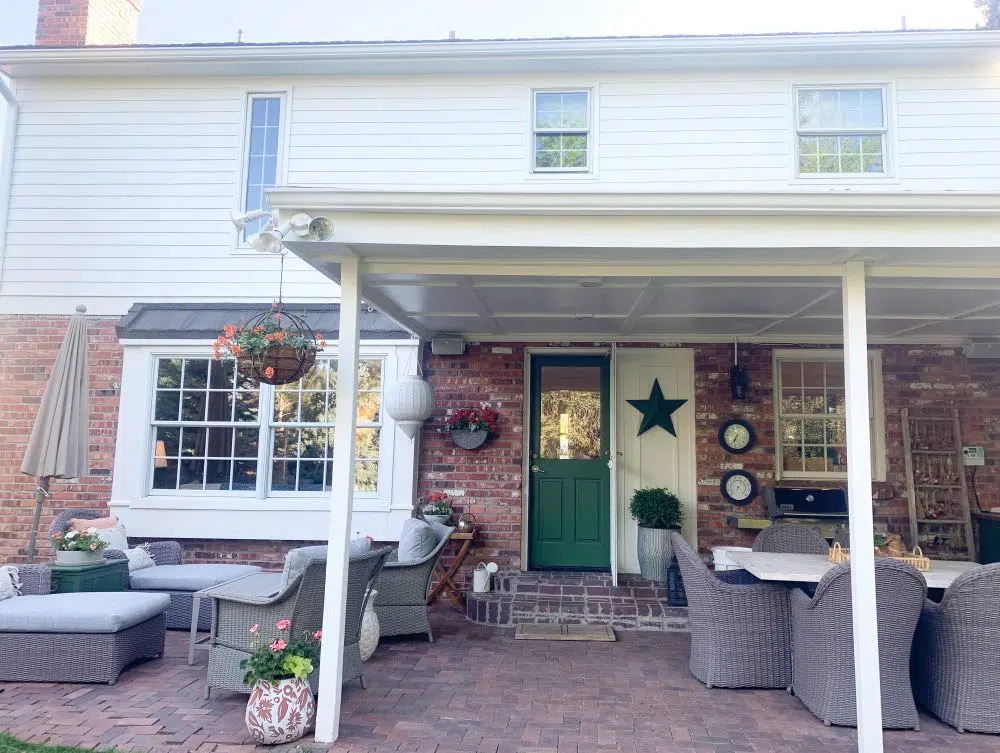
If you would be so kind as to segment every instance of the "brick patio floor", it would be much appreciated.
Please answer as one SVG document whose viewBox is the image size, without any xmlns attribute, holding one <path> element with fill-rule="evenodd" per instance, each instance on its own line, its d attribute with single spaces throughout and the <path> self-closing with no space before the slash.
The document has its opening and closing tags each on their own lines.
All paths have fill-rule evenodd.
<svg viewBox="0 0 1000 753">
<path fill-rule="evenodd" d="M 367 666 L 368 691 L 353 683 L 345 689 L 341 740 L 332 749 L 357 753 L 400 751 L 415 753 L 485 752 L 564 753 L 603 751 L 714 753 L 854 752 L 854 730 L 825 727 L 784 691 L 706 690 L 687 671 L 688 638 L 684 633 L 619 632 L 619 643 L 513 641 L 513 631 L 468 623 L 454 611 L 435 609 L 432 619 L 438 640 L 432 645 L 418 639 L 384 641 Z M 48 684 L 0 684 L 0 728 L 26 740 L 91 748 L 183 753 L 251 753 L 242 718 L 246 697 L 216 692 L 211 700 L 203 700 L 205 654 L 190 668 L 186 663 L 186 634 L 170 632 L 166 658 L 128 668 L 115 686 Z M 886 732 L 886 750 L 892 753 L 1000 753 L 1000 737 L 957 733 L 925 715 L 920 732 Z M 301 743 L 308 750 L 324 748 L 307 739 Z"/>
</svg>

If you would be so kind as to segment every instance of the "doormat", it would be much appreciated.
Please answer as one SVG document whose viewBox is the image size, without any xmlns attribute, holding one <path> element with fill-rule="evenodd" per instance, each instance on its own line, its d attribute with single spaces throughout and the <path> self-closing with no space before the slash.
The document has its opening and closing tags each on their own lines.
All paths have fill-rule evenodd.
<svg viewBox="0 0 1000 753">
<path fill-rule="evenodd" d="M 595 641 L 612 642 L 616 641 L 616 636 L 610 625 L 529 624 L 521 623 L 516 626 L 515 639 L 522 640 L 584 641 Z"/>
</svg>

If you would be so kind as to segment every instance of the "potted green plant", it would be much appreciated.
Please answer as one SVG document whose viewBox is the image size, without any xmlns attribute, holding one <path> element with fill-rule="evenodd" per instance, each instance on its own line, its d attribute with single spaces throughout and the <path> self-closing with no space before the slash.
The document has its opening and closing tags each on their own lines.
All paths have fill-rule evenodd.
<svg viewBox="0 0 1000 753">
<path fill-rule="evenodd" d="M 297 639 L 292 636 L 291 620 L 283 619 L 276 622 L 274 630 L 267 630 L 273 639 L 262 638 L 260 626 L 254 623 L 249 629 L 254 653 L 239 665 L 245 670 L 244 683 L 252 688 L 246 709 L 245 720 L 248 730 L 256 743 L 269 745 L 286 743 L 299 739 L 312 727 L 315 717 L 315 702 L 308 678 L 319 662 L 321 631 L 305 632 Z"/>
<path fill-rule="evenodd" d="M 71 564 L 75 565 L 96 563 L 100 563 L 103 559 L 103 551 L 107 545 L 105 541 L 101 539 L 96 528 L 90 527 L 84 531 L 70 530 L 63 533 L 55 533 L 52 537 L 52 542 L 56 552 L 56 562 L 60 564 Z"/>
<path fill-rule="evenodd" d="M 448 501 L 449 497 L 445 492 L 435 491 L 427 495 L 426 502 L 421 508 L 421 512 L 425 520 L 433 520 L 444 525 L 448 524 L 454 512 Z"/>
<path fill-rule="evenodd" d="M 641 575 L 646 580 L 666 582 L 667 578 L 667 569 L 673 554 L 670 539 L 670 530 L 680 530 L 683 519 L 683 513 L 680 501 L 676 495 L 664 488 L 644 488 L 635 490 L 630 503 L 630 513 L 638 524 L 638 534 L 637 551 Z"/>
</svg>

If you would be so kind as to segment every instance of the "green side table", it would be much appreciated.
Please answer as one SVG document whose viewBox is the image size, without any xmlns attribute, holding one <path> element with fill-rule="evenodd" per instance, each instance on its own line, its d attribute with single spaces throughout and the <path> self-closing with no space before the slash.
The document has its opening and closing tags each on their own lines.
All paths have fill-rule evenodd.
<svg viewBox="0 0 1000 753">
<path fill-rule="evenodd" d="M 128 587 L 128 561 L 124 559 L 119 560 L 106 560 L 99 564 L 67 565 L 53 563 L 47 564 L 51 572 L 51 593 L 126 591 Z"/>
</svg>

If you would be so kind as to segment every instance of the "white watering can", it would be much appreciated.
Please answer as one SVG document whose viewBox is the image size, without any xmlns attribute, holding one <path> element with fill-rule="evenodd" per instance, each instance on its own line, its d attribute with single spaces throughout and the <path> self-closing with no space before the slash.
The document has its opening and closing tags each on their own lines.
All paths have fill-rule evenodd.
<svg viewBox="0 0 1000 753">
<path fill-rule="evenodd" d="M 493 562 L 486 563 L 480 562 L 476 567 L 473 573 L 473 592 L 478 593 L 485 593 L 491 591 L 491 576 L 498 571 L 498 565 Z"/>
</svg>

